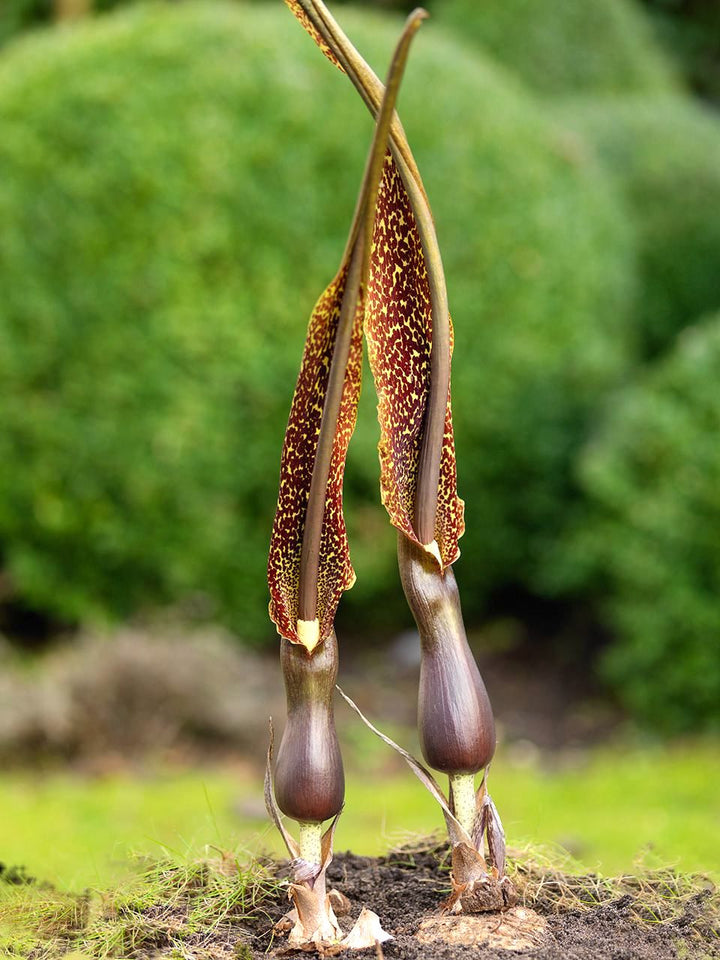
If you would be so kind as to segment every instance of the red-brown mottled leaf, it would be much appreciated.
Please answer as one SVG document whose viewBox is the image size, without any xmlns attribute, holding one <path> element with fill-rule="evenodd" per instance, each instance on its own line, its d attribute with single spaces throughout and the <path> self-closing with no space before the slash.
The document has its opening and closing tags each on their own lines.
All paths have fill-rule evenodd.
<svg viewBox="0 0 720 960">
<path fill-rule="evenodd" d="M 285 3 L 303 27 L 330 62 L 334 64 L 341 72 L 345 73 L 345 71 L 331 48 L 326 42 L 322 36 L 303 9 L 298 0 L 285 0 Z"/>
<path fill-rule="evenodd" d="M 345 264 L 319 299 L 311 315 L 302 363 L 291 408 L 281 459 L 279 496 L 272 534 L 268 566 L 268 580 L 271 594 L 270 615 L 281 636 L 293 642 L 301 642 L 297 634 L 299 570 L 307 504 L 341 307 L 347 276 Z M 321 642 L 329 636 L 340 597 L 356 580 L 350 560 L 342 507 L 342 482 L 347 449 L 355 425 L 362 370 L 362 309 L 358 306 L 355 314 L 348 362 L 331 458 L 321 539 L 318 584 L 318 616 Z"/>
<path fill-rule="evenodd" d="M 365 327 L 370 363 L 379 400 L 381 487 L 382 499 L 393 525 L 418 544 L 413 524 L 418 470 L 430 383 L 430 355 L 432 340 L 432 320 L 429 282 L 421 242 L 409 198 L 392 157 L 388 153 L 378 196 L 366 302 Z M 458 540 L 464 530 L 464 505 L 457 495 L 456 467 L 450 398 L 448 394 L 441 462 L 435 537 L 444 569 L 459 557 Z"/>
</svg>

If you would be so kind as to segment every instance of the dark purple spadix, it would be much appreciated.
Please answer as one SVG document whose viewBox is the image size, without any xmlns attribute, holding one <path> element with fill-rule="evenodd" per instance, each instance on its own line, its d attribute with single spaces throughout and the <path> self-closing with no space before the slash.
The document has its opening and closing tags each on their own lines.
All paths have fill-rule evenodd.
<svg viewBox="0 0 720 960">
<path fill-rule="evenodd" d="M 286 690 L 288 718 L 278 752 L 275 774 L 275 793 L 278 806 L 288 817 L 301 822 L 321 822 L 335 816 L 342 807 L 344 799 L 344 775 L 341 755 L 335 727 L 332 700 L 338 667 L 337 639 L 334 632 L 311 654 L 302 646 L 283 639 L 281 643 L 281 664 Z"/>
<path fill-rule="evenodd" d="M 492 710 L 484 684 L 466 638 L 456 581 L 450 567 L 442 574 L 435 559 L 401 533 L 398 538 L 398 558 L 403 588 L 420 634 L 422 654 L 418 706 L 418 729 L 423 754 L 429 766 L 448 774 L 476 773 L 489 763 L 495 751 L 495 728 Z"/>
</svg>

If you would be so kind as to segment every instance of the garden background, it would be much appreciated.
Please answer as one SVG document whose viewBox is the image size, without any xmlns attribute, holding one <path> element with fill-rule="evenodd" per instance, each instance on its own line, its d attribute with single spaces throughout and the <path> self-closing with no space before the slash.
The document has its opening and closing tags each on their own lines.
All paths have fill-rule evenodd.
<svg viewBox="0 0 720 960">
<path fill-rule="evenodd" d="M 327 64 L 280 2 L 142 2 L 4 0 L 0 28 L 0 861 L 67 889 L 102 888 L 128 873 L 130 853 L 196 855 L 206 848 L 279 849 L 264 820 L 260 784 L 269 713 L 281 724 L 284 709 L 275 633 L 267 616 L 266 560 L 284 429 L 310 310 L 339 263 L 372 126 L 352 87 Z M 560 843 L 588 867 L 627 871 L 638 856 L 717 874 L 720 869 L 718 777 L 720 696 L 720 16 L 712 0 L 545 0 L 434 0 L 409 65 L 399 109 L 434 209 L 455 326 L 453 393 L 460 493 L 466 501 L 466 531 L 456 567 L 470 638 L 497 713 L 501 739 L 492 777 L 510 843 Z M 376 416 L 368 372 L 346 477 L 347 521 L 358 581 L 339 608 L 341 682 L 377 723 L 412 748 L 419 651 L 396 571 L 394 534 L 379 503 Z M 337 843 L 368 854 L 438 824 L 438 816 L 395 760 L 338 710 L 350 785 Z M 402 4 L 378 3 L 335 10 L 356 45 L 382 76 L 401 20 Z"/>
</svg>

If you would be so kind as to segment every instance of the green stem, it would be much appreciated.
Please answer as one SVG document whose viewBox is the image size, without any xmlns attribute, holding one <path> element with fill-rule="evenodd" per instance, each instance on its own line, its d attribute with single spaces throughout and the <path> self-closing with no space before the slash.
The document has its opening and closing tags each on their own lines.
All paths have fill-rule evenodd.
<svg viewBox="0 0 720 960">
<path fill-rule="evenodd" d="M 322 824 L 315 822 L 300 822 L 299 844 L 300 852 L 300 858 L 309 863 L 318 864 L 322 864 Z"/>
<path fill-rule="evenodd" d="M 452 804 L 455 816 L 467 833 L 472 837 L 473 828 L 476 815 L 476 802 L 474 778 L 473 774 L 463 773 L 449 775 Z"/>
</svg>

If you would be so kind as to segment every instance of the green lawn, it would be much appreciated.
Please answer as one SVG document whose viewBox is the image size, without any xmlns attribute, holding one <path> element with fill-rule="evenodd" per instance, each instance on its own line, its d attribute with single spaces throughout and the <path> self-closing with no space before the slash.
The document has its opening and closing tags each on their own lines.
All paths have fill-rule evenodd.
<svg viewBox="0 0 720 960">
<path fill-rule="evenodd" d="M 131 853 L 161 855 L 164 847 L 183 855 L 202 854 L 208 844 L 226 849 L 281 850 L 276 836 L 263 817 L 260 780 L 228 769 L 173 772 L 144 777 L 121 774 L 92 779 L 56 773 L 42 777 L 8 773 L 0 778 L 0 860 L 7 865 L 24 865 L 30 873 L 65 889 L 104 888 L 124 877 Z M 566 844 L 584 866 L 609 874 L 631 870 L 638 857 L 650 853 L 650 863 L 676 864 L 682 871 L 704 871 L 720 876 L 720 802 L 717 789 L 719 747 L 709 742 L 664 749 L 617 748 L 583 755 L 554 769 L 512 764 L 501 757 L 492 770 L 491 791 L 503 817 L 509 843 Z M 373 855 L 410 834 L 426 833 L 442 824 L 439 812 L 412 775 L 394 772 L 383 780 L 373 753 L 368 778 L 351 769 L 347 789 L 347 806 L 337 832 L 336 847 Z"/>
</svg>

